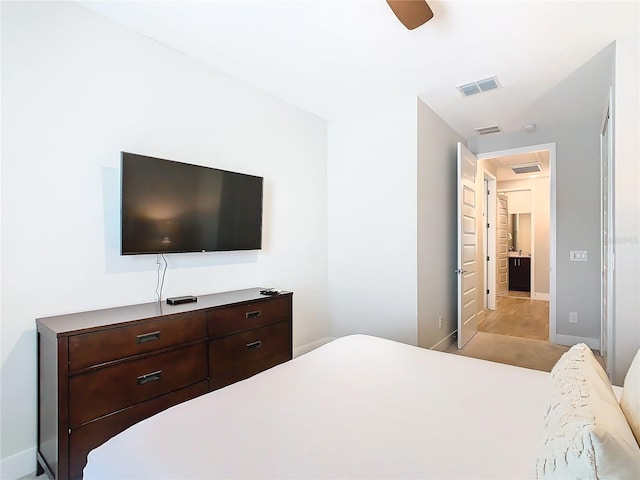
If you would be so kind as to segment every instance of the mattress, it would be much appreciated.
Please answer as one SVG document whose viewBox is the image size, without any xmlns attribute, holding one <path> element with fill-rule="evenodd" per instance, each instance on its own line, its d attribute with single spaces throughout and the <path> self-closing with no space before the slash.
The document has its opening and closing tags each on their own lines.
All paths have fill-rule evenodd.
<svg viewBox="0 0 640 480">
<path fill-rule="evenodd" d="M 302 356 L 243 381 L 176 406 L 140 422 L 89 453 L 84 479 L 209 478 L 374 478 L 501 479 L 532 478 L 550 384 L 548 373 L 419 348 L 370 336 L 357 335 L 340 338 Z"/>
</svg>

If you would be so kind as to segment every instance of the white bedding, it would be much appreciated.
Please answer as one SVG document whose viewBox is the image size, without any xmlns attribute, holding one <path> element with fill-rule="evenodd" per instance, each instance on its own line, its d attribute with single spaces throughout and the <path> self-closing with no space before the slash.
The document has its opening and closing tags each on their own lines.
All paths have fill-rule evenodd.
<svg viewBox="0 0 640 480">
<path fill-rule="evenodd" d="M 404 478 L 531 479 L 535 474 L 535 461 L 548 397 L 549 373 L 542 372 L 432 351 L 374 337 L 357 335 L 340 338 L 311 352 L 251 378 L 171 408 L 132 427 L 89 453 L 84 479 L 209 478 Z"/>
</svg>

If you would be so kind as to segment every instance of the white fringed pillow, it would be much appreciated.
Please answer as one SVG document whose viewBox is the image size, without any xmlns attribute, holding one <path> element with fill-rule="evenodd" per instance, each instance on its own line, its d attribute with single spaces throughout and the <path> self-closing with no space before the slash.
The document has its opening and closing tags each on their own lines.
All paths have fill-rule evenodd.
<svg viewBox="0 0 640 480">
<path fill-rule="evenodd" d="M 636 354 L 626 374 L 623 386 L 623 390 L 620 402 L 620 405 L 634 434 L 638 445 L 640 445 L 640 349 Z"/>
<path fill-rule="evenodd" d="M 580 344 L 573 347 L 561 357 L 551 372 L 552 390 L 548 409 L 544 421 L 544 441 L 536 465 L 536 476 L 540 479 L 640 479 L 640 451 L 604 371 L 586 345 Z"/>
</svg>

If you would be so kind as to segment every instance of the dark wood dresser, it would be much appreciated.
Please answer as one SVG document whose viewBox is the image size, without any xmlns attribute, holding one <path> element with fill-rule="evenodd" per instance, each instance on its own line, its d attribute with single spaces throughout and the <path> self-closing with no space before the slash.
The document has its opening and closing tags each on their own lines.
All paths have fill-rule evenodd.
<svg viewBox="0 0 640 480">
<path fill-rule="evenodd" d="M 248 377 L 292 358 L 292 296 L 290 292 L 269 296 L 261 295 L 258 288 L 202 296 L 194 303 L 171 305 L 157 302 L 37 319 L 38 363 L 38 475 L 44 470 L 53 480 L 81 478 L 88 452 L 130 426 L 169 407 Z"/>
</svg>

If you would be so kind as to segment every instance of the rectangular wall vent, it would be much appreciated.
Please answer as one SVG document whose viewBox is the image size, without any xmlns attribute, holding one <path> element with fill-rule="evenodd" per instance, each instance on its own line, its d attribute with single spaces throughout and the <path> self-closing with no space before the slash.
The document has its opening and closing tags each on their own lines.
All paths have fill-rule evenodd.
<svg viewBox="0 0 640 480">
<path fill-rule="evenodd" d="M 516 174 L 520 174 L 540 172 L 541 168 L 539 164 L 535 163 L 526 164 L 514 165 L 511 166 L 512 171 Z"/>
<path fill-rule="evenodd" d="M 493 126 L 477 128 L 473 129 L 480 135 L 485 135 L 494 133 L 498 133 L 502 131 L 500 126 L 498 125 L 493 125 Z"/>
<path fill-rule="evenodd" d="M 499 84 L 496 76 L 490 77 L 478 80 L 465 84 L 457 86 L 457 88 L 463 96 L 469 96 L 474 94 L 479 93 L 498 88 Z"/>
</svg>

